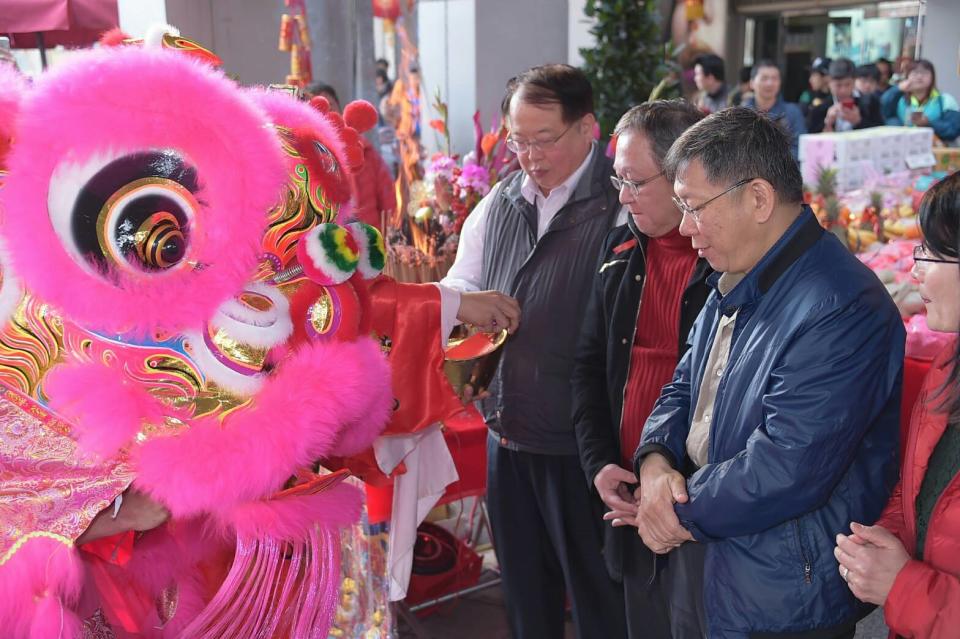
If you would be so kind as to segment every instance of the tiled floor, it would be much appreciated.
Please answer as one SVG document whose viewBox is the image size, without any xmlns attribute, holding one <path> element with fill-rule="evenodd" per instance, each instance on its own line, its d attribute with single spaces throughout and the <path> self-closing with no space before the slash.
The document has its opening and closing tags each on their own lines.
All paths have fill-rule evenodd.
<svg viewBox="0 0 960 639">
<path fill-rule="evenodd" d="M 399 639 L 510 639 L 502 592 L 500 586 L 494 586 L 441 605 L 433 614 L 419 620 L 421 635 L 417 635 L 410 626 L 401 621 L 398 625 Z M 886 639 L 889 633 L 883 622 L 882 610 L 878 610 L 859 623 L 856 639 Z M 483 552 L 485 572 L 482 581 L 491 575 L 491 569 L 496 569 L 496 559 L 491 547 L 486 546 Z M 564 639 L 576 639 L 572 627 L 568 620 Z M 452 530 L 455 520 L 440 522 Z"/>
<path fill-rule="evenodd" d="M 439 611 L 421 621 L 424 630 L 428 639 L 509 639 L 510 635 L 503 605 L 502 592 L 499 587 L 493 587 L 442 606 Z M 856 639 L 887 639 L 887 630 L 883 622 L 882 611 L 877 610 L 859 624 Z M 401 639 L 412 639 L 417 636 L 401 622 L 399 635 Z M 574 634 L 568 622 L 564 639 L 574 639 Z"/>
</svg>

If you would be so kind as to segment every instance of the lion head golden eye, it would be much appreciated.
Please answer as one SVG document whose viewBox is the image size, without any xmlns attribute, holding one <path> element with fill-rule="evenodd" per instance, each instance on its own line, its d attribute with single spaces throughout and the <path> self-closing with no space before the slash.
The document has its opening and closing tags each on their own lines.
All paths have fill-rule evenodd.
<svg viewBox="0 0 960 639">
<path fill-rule="evenodd" d="M 152 215 L 145 220 L 135 234 L 134 238 L 137 256 L 144 267 L 151 269 L 164 269 L 175 265 L 181 261 L 186 253 L 186 238 L 177 217 L 173 214 L 166 211 L 161 211 Z"/>
<path fill-rule="evenodd" d="M 174 152 L 161 150 L 140 152 L 122 156 L 105 165 L 81 187 L 75 200 L 69 226 L 71 238 L 78 253 L 91 265 L 103 271 L 114 269 L 135 270 L 148 273 L 167 270 L 184 262 L 189 252 L 191 224 L 199 207 L 196 196 L 198 189 L 196 171 Z"/>
</svg>

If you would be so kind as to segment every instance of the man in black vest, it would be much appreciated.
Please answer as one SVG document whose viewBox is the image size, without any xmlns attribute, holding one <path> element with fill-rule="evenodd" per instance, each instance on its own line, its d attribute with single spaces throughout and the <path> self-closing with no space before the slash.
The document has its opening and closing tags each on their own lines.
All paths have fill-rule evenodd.
<svg viewBox="0 0 960 639">
<path fill-rule="evenodd" d="M 473 211 L 463 227 L 456 262 L 442 284 L 445 300 L 455 291 L 497 290 L 518 300 L 523 317 L 519 327 L 503 347 L 497 370 L 481 408 L 490 429 L 488 452 L 488 505 L 513 637 L 539 639 L 563 636 L 565 597 L 570 599 L 578 638 L 626 636 L 621 587 L 607 575 L 602 557 L 602 504 L 584 481 L 571 416 L 571 379 L 575 347 L 597 259 L 605 234 L 618 222 L 618 194 L 610 181 L 613 166 L 593 137 L 594 123 L 592 87 L 582 72 L 570 66 L 555 64 L 532 68 L 509 82 L 504 103 L 508 112 L 509 147 L 517 153 L 522 170 L 503 180 Z"/>
</svg>

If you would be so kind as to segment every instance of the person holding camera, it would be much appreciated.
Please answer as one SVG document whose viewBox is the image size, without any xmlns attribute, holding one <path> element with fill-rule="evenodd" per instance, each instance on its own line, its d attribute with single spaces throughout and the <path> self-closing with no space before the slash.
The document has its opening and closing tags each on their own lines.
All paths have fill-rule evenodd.
<svg viewBox="0 0 960 639">
<path fill-rule="evenodd" d="M 855 91 L 855 66 L 852 61 L 846 58 L 838 58 L 830 63 L 828 84 L 831 95 L 816 107 L 811 108 L 808 114 L 807 129 L 808 133 L 833 132 L 840 132 L 879 126 L 883 124 L 879 102 L 871 95 L 862 95 Z"/>
</svg>

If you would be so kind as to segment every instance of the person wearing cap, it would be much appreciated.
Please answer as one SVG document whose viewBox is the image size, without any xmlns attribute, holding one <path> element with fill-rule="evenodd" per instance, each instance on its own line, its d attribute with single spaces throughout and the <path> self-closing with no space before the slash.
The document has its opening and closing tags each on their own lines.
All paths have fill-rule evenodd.
<svg viewBox="0 0 960 639">
<path fill-rule="evenodd" d="M 829 58 L 817 57 L 813 62 L 809 70 L 808 89 L 804 91 L 798 99 L 798 103 L 805 117 L 810 109 L 818 106 L 829 97 L 829 93 L 826 89 L 827 85 L 830 60 Z"/>
<path fill-rule="evenodd" d="M 883 125 L 879 101 L 874 96 L 859 94 L 855 89 L 854 73 L 855 64 L 848 58 L 839 58 L 830 62 L 828 86 L 831 95 L 819 105 L 811 108 L 808 114 L 807 129 L 809 133 L 830 132 L 841 132 Z"/>
</svg>

